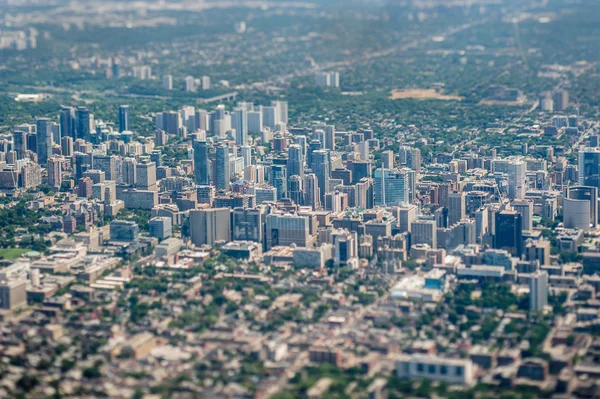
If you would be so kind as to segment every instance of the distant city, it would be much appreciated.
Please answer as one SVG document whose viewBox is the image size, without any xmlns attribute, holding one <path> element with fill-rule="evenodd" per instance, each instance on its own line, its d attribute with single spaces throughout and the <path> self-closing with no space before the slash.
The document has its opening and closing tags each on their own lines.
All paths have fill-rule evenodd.
<svg viewBox="0 0 600 399">
<path fill-rule="evenodd" d="M 0 2 L 0 397 L 231 398 L 600 398 L 600 116 L 597 25 L 600 4 L 523 1 L 424 2 L 388 3 L 320 1 L 294 2 L 70 2 L 59 0 L 51 2 Z"/>
</svg>

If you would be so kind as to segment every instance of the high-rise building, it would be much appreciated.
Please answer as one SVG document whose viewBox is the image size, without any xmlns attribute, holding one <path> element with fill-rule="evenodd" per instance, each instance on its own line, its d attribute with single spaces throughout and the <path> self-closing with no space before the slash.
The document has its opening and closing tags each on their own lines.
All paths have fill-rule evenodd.
<svg viewBox="0 0 600 399">
<path fill-rule="evenodd" d="M 300 145 L 296 144 L 291 144 L 288 149 L 288 153 L 287 170 L 289 176 L 297 175 L 303 177 L 304 175 L 304 157 L 302 149 Z"/>
<path fill-rule="evenodd" d="M 455 192 L 449 194 L 448 199 L 448 221 L 447 225 L 451 226 L 460 221 L 461 220 L 466 218 L 466 196 L 464 192 Z"/>
<path fill-rule="evenodd" d="M 389 151 L 384 151 L 381 153 L 382 167 L 384 169 L 393 169 L 394 167 L 394 156 L 393 152 L 388 150 Z"/>
<path fill-rule="evenodd" d="M 277 199 L 280 200 L 286 197 L 287 193 L 287 168 L 283 165 L 272 165 L 270 169 L 271 173 L 270 180 L 272 184 L 277 190 Z"/>
<path fill-rule="evenodd" d="M 93 155 L 92 162 L 93 168 L 105 172 L 105 176 L 107 180 L 117 180 L 116 165 L 116 156 L 112 155 L 105 155 L 101 156 L 97 155 Z"/>
<path fill-rule="evenodd" d="M 166 90 L 172 90 L 173 88 L 173 79 L 172 75 L 164 75 L 162 78 L 162 88 Z"/>
<path fill-rule="evenodd" d="M 70 157 L 72 156 L 74 151 L 73 138 L 70 136 L 63 136 L 61 139 L 61 147 L 62 155 L 66 157 Z"/>
<path fill-rule="evenodd" d="M 420 149 L 416 148 L 409 148 L 406 152 L 406 163 L 407 167 L 417 172 L 420 172 L 421 168 L 421 153 Z"/>
<path fill-rule="evenodd" d="M 195 85 L 195 81 L 194 77 L 190 76 L 187 76 L 184 80 L 184 90 L 187 92 L 194 92 L 196 89 Z"/>
<path fill-rule="evenodd" d="M 600 147 L 587 147 L 579 151 L 579 172 L 578 174 L 580 186 L 591 186 L 600 189 Z"/>
<path fill-rule="evenodd" d="M 194 159 L 194 172 L 196 184 L 201 185 L 210 185 L 210 179 L 209 172 L 210 168 L 209 153 L 208 143 L 203 140 L 193 141 Z"/>
<path fill-rule="evenodd" d="M 273 101 L 271 105 L 275 107 L 276 109 L 278 119 L 277 122 L 281 122 L 287 125 L 288 123 L 288 105 L 287 101 L 283 101 L 279 100 L 277 101 Z"/>
<path fill-rule="evenodd" d="M 136 187 L 141 190 L 157 191 L 156 178 L 156 164 L 153 162 L 148 161 L 137 164 L 136 169 Z"/>
<path fill-rule="evenodd" d="M 304 181 L 302 177 L 298 175 L 293 175 L 288 178 L 288 183 L 287 185 L 288 189 L 288 193 L 287 198 L 291 199 L 295 204 L 300 205 L 304 205 Z"/>
<path fill-rule="evenodd" d="M 48 179 L 48 185 L 54 188 L 60 188 L 62 181 L 62 159 L 54 157 L 48 159 L 47 165 Z"/>
<path fill-rule="evenodd" d="M 598 188 L 591 186 L 576 186 L 567 188 L 567 198 L 563 200 L 563 221 L 566 228 L 578 228 L 588 232 L 591 224 L 594 228 L 598 226 Z M 589 211 L 586 210 L 586 203 Z"/>
<path fill-rule="evenodd" d="M 538 270 L 531 276 L 530 283 L 530 310 L 533 312 L 539 312 L 543 311 L 548 304 L 548 274 L 546 271 L 542 271 Z"/>
<path fill-rule="evenodd" d="M 276 246 L 289 246 L 294 244 L 300 247 L 306 247 L 314 243 L 315 237 L 311 236 L 310 231 L 310 221 L 309 217 L 303 215 L 281 214 L 269 214 L 266 218 L 266 249 L 268 250 Z"/>
<path fill-rule="evenodd" d="M 389 170 L 378 168 L 375 172 L 374 176 L 375 180 L 374 185 L 374 197 L 375 205 L 385 206 L 388 205 L 405 205 L 409 203 L 409 187 L 408 176 L 406 172 L 396 169 Z"/>
<path fill-rule="evenodd" d="M 17 155 L 17 159 L 23 159 L 26 155 L 28 148 L 27 137 L 27 133 L 22 131 L 16 130 L 13 134 L 13 141 L 14 149 Z"/>
<path fill-rule="evenodd" d="M 110 236 L 112 241 L 123 242 L 130 242 L 136 240 L 139 234 L 139 227 L 136 223 L 132 221 L 118 220 L 113 220 L 110 225 Z"/>
<path fill-rule="evenodd" d="M 229 208 L 214 208 L 210 209 L 192 210 L 189 213 L 189 223 L 190 239 L 193 244 L 197 246 L 206 245 L 214 245 L 219 242 L 227 242 L 231 241 L 231 212 Z"/>
<path fill-rule="evenodd" d="M 496 212 L 494 220 L 495 224 L 494 239 L 494 248 L 499 249 L 504 249 L 510 252 L 512 255 L 520 258 L 523 252 L 522 223 L 522 217 L 517 211 L 505 210 L 504 211 Z"/>
<path fill-rule="evenodd" d="M 321 205 L 321 197 L 318 178 L 315 174 L 311 173 L 304 176 L 304 187 L 305 191 L 304 196 L 304 205 L 309 206 L 314 210 L 320 209 Z"/>
<path fill-rule="evenodd" d="M 496 172 L 508 174 L 508 197 L 511 199 L 523 199 L 527 188 L 526 179 L 526 175 L 527 165 L 525 161 L 521 159 L 497 159 L 492 161 L 492 172 L 496 173 Z"/>
<path fill-rule="evenodd" d="M 64 107 L 60 112 L 60 125 L 61 133 L 62 137 L 71 137 L 72 139 L 76 139 L 76 125 L 75 110 L 71 107 Z"/>
<path fill-rule="evenodd" d="M 129 106 L 127 105 L 121 105 L 119 108 L 119 130 L 120 132 L 129 131 Z"/>
<path fill-rule="evenodd" d="M 238 108 L 233 111 L 231 115 L 231 120 L 232 126 L 235 130 L 236 138 L 235 136 L 236 145 L 240 146 L 244 146 L 248 144 L 248 117 L 246 109 L 240 109 Z"/>
<path fill-rule="evenodd" d="M 89 142 L 91 138 L 91 116 L 88 109 L 84 107 L 78 107 L 75 112 L 76 124 L 76 137 L 84 140 Z"/>
<path fill-rule="evenodd" d="M 266 207 L 264 206 L 259 206 L 255 208 L 235 208 L 233 212 L 233 224 L 232 228 L 233 238 L 234 241 L 251 241 L 263 244 Z"/>
<path fill-rule="evenodd" d="M 50 157 L 52 157 L 53 142 L 52 125 L 50 119 L 46 118 L 39 118 L 36 120 L 37 140 L 37 148 L 36 152 L 38 156 L 38 163 L 41 165 L 46 165 Z"/>
<path fill-rule="evenodd" d="M 137 181 L 137 162 L 135 158 L 124 158 L 122 166 L 122 182 L 129 186 L 135 186 Z"/>
<path fill-rule="evenodd" d="M 524 200 L 520 200 L 514 201 L 512 205 L 515 211 L 516 211 L 521 215 L 522 219 L 522 227 L 524 231 L 529 231 L 533 230 L 533 213 L 534 205 L 533 200 L 526 199 Z"/>
<path fill-rule="evenodd" d="M 214 184 L 218 190 L 228 190 L 230 185 L 231 178 L 230 167 L 230 154 L 229 147 L 223 145 L 216 148 L 216 160 L 215 175 Z"/>
<path fill-rule="evenodd" d="M 331 232 L 330 241 L 332 243 L 334 251 L 333 258 L 335 265 L 346 265 L 358 258 L 358 237 L 355 231 L 351 232 L 345 229 L 337 229 Z"/>
<path fill-rule="evenodd" d="M 415 220 L 410 224 L 411 238 L 411 245 L 420 244 L 426 244 L 435 250 L 437 247 L 437 229 L 436 222 L 432 220 Z"/>
<path fill-rule="evenodd" d="M 554 105 L 554 110 L 558 112 L 560 112 L 564 111 L 568 108 L 570 104 L 569 95 L 568 91 L 564 90 L 558 90 L 558 91 L 554 93 L 553 99 Z"/>
<path fill-rule="evenodd" d="M 330 191 L 329 187 L 330 171 L 330 154 L 328 150 L 319 150 L 312 153 L 312 169 L 314 173 L 318 179 L 318 184 L 320 197 L 319 198 L 320 202 L 323 203 L 324 195 Z"/>
</svg>

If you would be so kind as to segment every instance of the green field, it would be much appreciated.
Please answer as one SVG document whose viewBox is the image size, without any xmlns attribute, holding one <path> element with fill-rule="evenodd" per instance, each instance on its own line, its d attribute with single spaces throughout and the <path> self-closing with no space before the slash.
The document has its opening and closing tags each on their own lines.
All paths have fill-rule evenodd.
<svg viewBox="0 0 600 399">
<path fill-rule="evenodd" d="M 0 249 L 0 259 L 12 260 L 17 258 L 21 256 L 23 254 L 31 250 L 27 249 L 19 248 L 3 248 L 5 249 Z"/>
</svg>

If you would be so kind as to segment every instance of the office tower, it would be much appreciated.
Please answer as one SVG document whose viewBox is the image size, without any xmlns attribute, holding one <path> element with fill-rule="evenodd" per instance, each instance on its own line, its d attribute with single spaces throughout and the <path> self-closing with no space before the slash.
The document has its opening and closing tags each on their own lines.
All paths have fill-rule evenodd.
<svg viewBox="0 0 600 399">
<path fill-rule="evenodd" d="M 322 143 L 318 140 L 311 140 L 311 141 L 308 146 L 307 154 L 306 159 L 307 165 L 312 168 L 313 163 L 312 156 L 314 152 L 322 149 Z"/>
<path fill-rule="evenodd" d="M 37 147 L 36 152 L 38 156 L 38 163 L 41 165 L 46 165 L 48 161 L 48 158 L 52 157 L 53 139 L 51 123 L 50 119 L 46 118 L 39 118 L 36 120 L 37 140 Z"/>
<path fill-rule="evenodd" d="M 271 173 L 270 180 L 271 184 L 277 189 L 277 199 L 280 200 L 286 197 L 287 193 L 287 171 L 285 166 L 281 165 L 272 165 L 270 169 Z"/>
<path fill-rule="evenodd" d="M 135 158 L 125 158 L 122 165 L 122 182 L 129 186 L 135 186 L 137 181 L 137 162 Z"/>
<path fill-rule="evenodd" d="M 353 160 L 348 166 L 352 174 L 352 183 L 354 184 L 358 182 L 364 178 L 371 178 L 372 174 L 372 165 L 370 161 L 361 161 Z"/>
<path fill-rule="evenodd" d="M 448 199 L 448 226 L 451 226 L 456 223 L 465 218 L 466 218 L 466 196 L 464 192 L 454 192 L 449 194 Z"/>
<path fill-rule="evenodd" d="M 235 109 L 231 115 L 232 128 L 234 128 L 236 133 L 235 141 L 237 146 L 244 146 L 248 144 L 248 118 L 247 111 L 243 109 Z"/>
<path fill-rule="evenodd" d="M 407 175 L 408 181 L 408 188 L 409 202 L 411 203 L 415 202 L 417 198 L 416 193 L 416 186 L 417 178 L 416 174 L 417 172 L 411 169 L 406 169 L 404 170 Z"/>
<path fill-rule="evenodd" d="M 273 106 L 263 106 L 262 108 L 262 112 L 263 126 L 268 127 L 273 130 L 278 122 L 277 117 L 277 108 Z"/>
<path fill-rule="evenodd" d="M 551 244 L 549 240 L 545 239 L 536 240 L 528 239 L 525 245 L 525 259 L 530 262 L 534 261 L 538 261 L 541 266 L 551 265 Z"/>
<path fill-rule="evenodd" d="M 85 141 L 89 142 L 91 137 L 91 116 L 88 109 L 84 107 L 78 107 L 75 112 L 76 124 L 76 137 Z"/>
<path fill-rule="evenodd" d="M 525 199 L 527 200 L 520 200 L 514 201 L 512 205 L 515 211 L 516 211 L 521 215 L 522 219 L 522 225 L 524 231 L 529 231 L 533 230 L 533 211 L 534 205 L 533 200 Z"/>
<path fill-rule="evenodd" d="M 313 162 L 312 169 L 318 180 L 319 194 L 320 194 L 319 199 L 322 204 L 325 193 L 329 192 L 330 166 L 330 155 L 329 151 L 325 150 L 319 150 L 312 153 L 312 160 Z"/>
<path fill-rule="evenodd" d="M 289 176 L 297 175 L 302 177 L 304 174 L 304 157 L 302 149 L 300 145 L 296 144 L 291 144 L 288 149 L 288 155 L 287 168 Z"/>
<path fill-rule="evenodd" d="M 409 203 L 409 187 L 408 176 L 406 172 L 397 169 L 387 170 L 379 168 L 375 172 L 374 176 L 375 180 L 374 185 L 374 197 L 375 205 L 385 206 L 388 205 L 405 205 Z"/>
<path fill-rule="evenodd" d="M 559 90 L 553 95 L 554 109 L 555 111 L 560 112 L 564 111 L 568 108 L 570 104 L 569 95 L 568 91 L 564 90 Z"/>
<path fill-rule="evenodd" d="M 231 159 L 229 149 L 229 147 L 225 146 L 216 147 L 216 155 L 215 176 L 214 183 L 215 187 L 219 190 L 229 190 L 230 183 L 231 179 L 230 165 Z"/>
<path fill-rule="evenodd" d="M 196 246 L 208 245 L 213 246 L 217 243 L 222 242 L 227 242 L 231 241 L 231 212 L 229 208 L 216 208 L 212 209 L 190 210 L 189 215 L 189 221 L 190 241 Z"/>
<path fill-rule="evenodd" d="M 394 167 L 394 157 L 393 152 L 388 150 L 381 153 L 382 168 L 385 169 L 393 169 Z"/>
<path fill-rule="evenodd" d="M 538 270 L 531 276 L 530 283 L 530 310 L 533 312 L 542 312 L 548 304 L 548 274 L 546 271 L 542 271 Z"/>
<path fill-rule="evenodd" d="M 523 252 L 522 225 L 522 217 L 517 211 L 505 210 L 504 211 L 496 212 L 494 220 L 495 224 L 494 241 L 494 248 L 499 249 L 504 249 L 508 251 L 514 256 L 520 258 Z"/>
<path fill-rule="evenodd" d="M 66 157 L 70 157 L 72 156 L 74 151 L 73 138 L 69 136 L 65 136 L 61 138 L 61 147 L 62 155 Z"/>
<path fill-rule="evenodd" d="M 483 207 L 474 212 L 475 223 L 476 229 L 476 239 L 477 243 L 481 243 L 484 236 L 487 236 L 489 233 L 489 211 L 487 207 Z"/>
<path fill-rule="evenodd" d="M 276 246 L 289 246 L 293 244 L 300 247 L 306 247 L 314 243 L 314 238 L 310 233 L 310 220 L 308 216 L 287 214 L 270 214 L 266 216 L 266 249 L 269 250 Z"/>
<path fill-rule="evenodd" d="M 201 79 L 201 86 L 202 90 L 210 90 L 211 88 L 211 78 L 208 76 L 202 76 Z"/>
<path fill-rule="evenodd" d="M 600 189 L 600 148 L 596 147 L 587 147 L 579 151 L 579 172 L 578 174 L 580 186 L 588 186 L 595 187 Z"/>
<path fill-rule="evenodd" d="M 263 129 L 263 124 L 262 110 L 256 111 L 247 111 L 248 129 L 248 133 L 253 134 L 260 134 Z"/>
<path fill-rule="evenodd" d="M 322 146 L 326 149 L 333 151 L 335 150 L 335 125 L 320 125 L 316 126 L 314 132 L 321 130 L 323 131 L 323 136 L 320 141 L 325 144 Z"/>
<path fill-rule="evenodd" d="M 107 180 L 117 180 L 116 165 L 116 156 L 112 155 L 103 155 L 105 156 L 94 155 L 92 159 L 92 165 L 93 169 L 99 170 L 104 172 Z"/>
<path fill-rule="evenodd" d="M 503 160 L 492 160 L 492 172 L 498 172 L 507 174 L 508 178 L 508 197 L 511 199 L 524 199 L 527 186 L 526 183 L 526 161 L 519 159 L 505 159 Z"/>
<path fill-rule="evenodd" d="M 567 198 L 571 200 L 587 201 L 590 210 L 589 213 L 589 222 L 594 228 L 598 226 L 598 219 L 600 216 L 598 213 L 598 188 L 589 186 L 577 186 L 573 187 L 569 187 L 567 190 Z M 565 223 L 565 227 L 571 222 L 567 220 Z M 570 209 L 568 213 L 572 213 Z M 570 216 L 566 219 L 570 219 L 571 214 Z M 574 224 L 580 224 L 579 222 Z"/>
<path fill-rule="evenodd" d="M 300 205 L 304 205 L 304 181 L 302 177 L 298 175 L 293 175 L 288 178 L 288 193 L 287 198 L 291 199 L 295 204 Z"/>
<path fill-rule="evenodd" d="M 162 88 L 166 90 L 172 90 L 173 88 L 173 79 L 172 75 L 164 75 L 162 78 Z"/>
<path fill-rule="evenodd" d="M 420 172 L 421 168 L 421 153 L 420 149 L 416 148 L 409 148 L 406 152 L 406 163 L 407 167 L 417 172 Z"/>
<path fill-rule="evenodd" d="M 187 76 L 184 80 L 184 90 L 187 92 L 193 92 L 196 90 L 195 83 L 195 79 L 191 76 Z"/>
<path fill-rule="evenodd" d="M 368 161 L 370 158 L 370 154 L 369 141 L 363 141 L 358 144 L 358 152 L 360 156 L 360 160 L 364 161 Z"/>
<path fill-rule="evenodd" d="M 47 163 L 48 181 L 48 185 L 54 188 L 60 188 L 62 181 L 62 159 L 53 157 L 48 159 Z"/>
<path fill-rule="evenodd" d="M 263 206 L 259 206 L 255 208 L 235 208 L 233 212 L 233 223 L 232 227 L 233 239 L 235 241 L 250 241 L 259 243 L 263 244 L 265 219 L 266 215 L 266 208 Z"/>
<path fill-rule="evenodd" d="M 151 218 L 148 224 L 149 230 L 149 235 L 152 237 L 156 237 L 160 241 L 170 237 L 172 234 L 172 218 L 165 216 L 160 217 Z"/>
<path fill-rule="evenodd" d="M 209 150 L 207 142 L 203 140 L 193 141 L 194 159 L 194 172 L 196 184 L 201 185 L 210 185 L 209 168 L 210 170 L 209 154 Z"/>
<path fill-rule="evenodd" d="M 75 110 L 71 107 L 64 107 L 60 112 L 60 117 L 59 115 L 61 133 L 62 137 L 71 137 L 73 140 L 76 136 L 76 125 Z"/>
<path fill-rule="evenodd" d="M 283 101 L 277 100 L 279 101 L 272 101 L 271 105 L 275 107 L 276 109 L 277 114 L 278 118 L 277 122 L 281 122 L 286 124 L 287 126 L 288 122 L 288 105 L 287 101 Z"/>
<path fill-rule="evenodd" d="M 127 105 L 121 105 L 119 108 L 119 130 L 120 132 L 129 131 L 129 106 Z"/>
<path fill-rule="evenodd" d="M 335 265 L 346 265 L 354 260 L 358 258 L 358 236 L 356 231 L 351 232 L 345 229 L 336 229 L 331 232 L 330 241 L 334 249 L 333 259 Z"/>
<path fill-rule="evenodd" d="M 14 149 L 17 155 L 17 159 L 21 159 L 25 158 L 28 148 L 27 137 L 27 133 L 19 130 L 13 132 L 13 141 Z"/>
<path fill-rule="evenodd" d="M 243 161 L 244 169 L 248 166 L 253 164 L 252 155 L 252 147 L 248 145 L 240 147 L 241 153 Z"/>
<path fill-rule="evenodd" d="M 370 209 L 374 207 L 374 179 L 370 178 L 364 178 L 358 182 L 354 185 L 356 189 L 356 207 L 366 209 Z"/>
<path fill-rule="evenodd" d="M 305 191 L 304 198 L 304 205 L 309 206 L 314 210 L 320 209 L 321 205 L 321 197 L 318 178 L 315 174 L 311 173 L 304 176 L 304 187 Z"/>
<path fill-rule="evenodd" d="M 416 205 L 407 205 L 399 208 L 399 216 L 398 225 L 400 233 L 409 232 L 411 231 L 411 226 L 412 222 L 417 220 L 418 208 Z"/>
<path fill-rule="evenodd" d="M 411 245 L 420 244 L 426 244 L 435 250 L 437 247 L 437 229 L 436 222 L 432 220 L 415 220 L 410 224 L 411 238 Z"/>
<path fill-rule="evenodd" d="M 136 187 L 141 190 L 157 191 L 156 178 L 156 165 L 154 162 L 146 161 L 140 163 L 136 165 Z"/>
</svg>

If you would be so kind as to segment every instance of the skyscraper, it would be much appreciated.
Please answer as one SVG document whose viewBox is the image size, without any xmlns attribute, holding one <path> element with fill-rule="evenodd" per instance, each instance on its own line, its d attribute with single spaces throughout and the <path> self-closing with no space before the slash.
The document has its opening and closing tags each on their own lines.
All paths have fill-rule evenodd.
<svg viewBox="0 0 600 399">
<path fill-rule="evenodd" d="M 223 145 L 216 148 L 216 157 L 215 180 L 214 184 L 217 189 L 224 190 L 228 190 L 230 185 L 231 178 L 230 167 L 230 156 L 229 147 Z"/>
<path fill-rule="evenodd" d="M 172 75 L 164 75 L 162 78 L 162 88 L 166 90 L 172 90 L 173 88 L 173 79 Z"/>
<path fill-rule="evenodd" d="M 291 144 L 288 149 L 288 156 L 287 167 L 288 175 L 291 176 L 296 175 L 300 176 L 304 176 L 304 157 L 301 146 L 297 144 Z"/>
<path fill-rule="evenodd" d="M 52 157 L 48 159 L 47 163 L 48 181 L 48 185 L 54 188 L 60 188 L 62 181 L 62 163 L 60 158 Z"/>
<path fill-rule="evenodd" d="M 25 157 L 28 148 L 27 143 L 27 133 L 25 132 L 16 130 L 13 134 L 13 141 L 14 149 L 17 155 L 17 159 L 22 159 Z"/>
<path fill-rule="evenodd" d="M 280 200 L 287 196 L 287 170 L 285 166 L 281 165 L 271 165 L 271 175 L 270 180 L 272 184 L 277 190 L 277 199 Z"/>
<path fill-rule="evenodd" d="M 105 172 L 106 180 L 117 180 L 116 165 L 116 156 L 112 155 L 107 155 L 101 156 L 95 155 L 92 159 L 92 164 L 94 169 L 100 170 Z"/>
<path fill-rule="evenodd" d="M 52 125 L 50 119 L 46 118 L 39 118 L 36 120 L 37 140 L 37 147 L 38 163 L 41 165 L 46 165 L 49 159 L 52 155 L 53 144 Z"/>
<path fill-rule="evenodd" d="M 157 188 L 156 183 L 156 163 L 147 161 L 138 164 L 136 168 L 136 187 L 142 190 L 147 190 L 156 191 Z"/>
<path fill-rule="evenodd" d="M 84 140 L 89 142 L 91 137 L 91 132 L 90 114 L 88 109 L 84 107 L 78 107 L 75 113 L 76 117 L 76 137 Z"/>
<path fill-rule="evenodd" d="M 492 161 L 492 172 L 498 172 L 507 174 L 508 178 L 508 197 L 511 199 L 524 199 L 527 186 L 526 181 L 526 162 L 521 159 L 501 159 Z"/>
<path fill-rule="evenodd" d="M 129 186 L 135 186 L 137 179 L 137 162 L 135 158 L 125 158 L 123 162 L 122 173 L 122 182 Z"/>
<path fill-rule="evenodd" d="M 448 199 L 448 226 L 451 226 L 463 219 L 466 218 L 466 197 L 464 192 L 455 192 L 449 194 Z"/>
<path fill-rule="evenodd" d="M 62 137 L 67 137 L 76 138 L 76 125 L 75 112 L 72 107 L 64 107 L 60 112 L 60 123 L 61 133 Z"/>
<path fill-rule="evenodd" d="M 119 107 L 119 130 L 120 132 L 129 131 L 129 106 L 127 105 L 123 105 Z"/>
<path fill-rule="evenodd" d="M 201 185 L 210 185 L 209 170 L 209 156 L 208 143 L 203 140 L 199 140 L 193 142 L 194 156 L 194 172 L 196 184 Z"/>
<path fill-rule="evenodd" d="M 248 119 L 247 110 L 239 108 L 233 111 L 231 115 L 232 126 L 235 130 L 236 134 L 235 141 L 238 146 L 244 146 L 248 144 Z"/>
<path fill-rule="evenodd" d="M 600 147 L 587 147 L 579 151 L 579 186 L 590 186 L 600 189 Z"/>
<path fill-rule="evenodd" d="M 548 303 L 548 274 L 546 271 L 542 271 L 538 270 L 531 276 L 530 285 L 530 310 L 533 312 L 539 312 L 543 311 L 545 307 Z"/>
<path fill-rule="evenodd" d="M 304 205 L 312 207 L 313 210 L 318 210 L 321 206 L 321 198 L 318 179 L 315 174 L 311 173 L 304 176 L 304 187 L 305 191 L 304 200 Z"/>
<path fill-rule="evenodd" d="M 520 214 L 515 211 L 506 210 L 495 213 L 494 249 L 504 249 L 510 252 L 512 255 L 520 258 L 523 252 L 522 225 L 522 218 Z"/>
<path fill-rule="evenodd" d="M 388 205 L 405 205 L 409 203 L 409 187 L 408 176 L 406 172 L 396 169 L 392 169 L 390 170 L 378 168 L 374 173 L 375 181 L 374 187 L 375 195 L 375 205 L 379 205 L 383 206 Z"/>
<path fill-rule="evenodd" d="M 325 150 L 319 150 L 312 153 L 312 160 L 313 162 L 312 169 L 314 173 L 318 179 L 318 185 L 320 193 L 319 199 L 321 203 L 323 203 L 324 195 L 329 192 L 330 166 L 330 155 L 329 151 Z"/>
<path fill-rule="evenodd" d="M 411 245 L 420 244 L 428 244 L 431 248 L 436 249 L 437 247 L 437 229 L 436 222 L 432 220 L 416 220 L 410 223 L 411 237 Z"/>
</svg>

